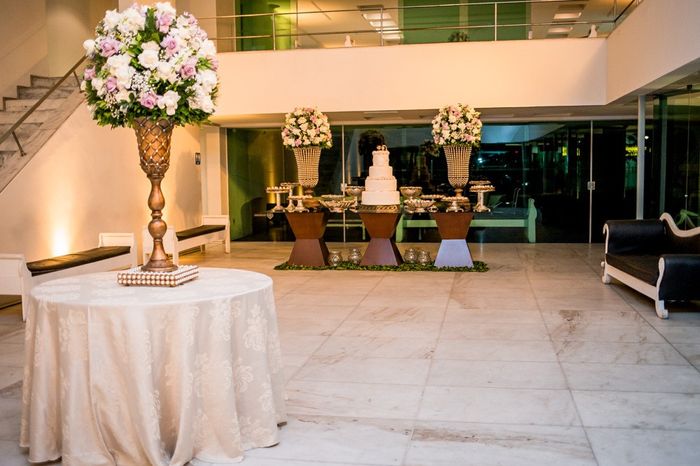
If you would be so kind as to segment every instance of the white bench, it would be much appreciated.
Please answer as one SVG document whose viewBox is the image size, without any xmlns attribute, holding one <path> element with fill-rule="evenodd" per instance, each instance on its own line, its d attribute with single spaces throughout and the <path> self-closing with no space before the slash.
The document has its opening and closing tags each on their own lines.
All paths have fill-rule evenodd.
<svg viewBox="0 0 700 466">
<path fill-rule="evenodd" d="M 97 248 L 37 261 L 27 262 L 23 254 L 0 254 L 0 294 L 20 295 L 22 299 L 22 315 L 25 320 L 25 310 L 31 290 L 34 286 L 49 280 L 88 273 L 106 271 L 137 266 L 137 256 L 134 233 L 100 233 Z"/>
<path fill-rule="evenodd" d="M 203 215 L 201 225 L 196 227 L 177 232 L 169 226 L 163 238 L 163 246 L 166 252 L 172 255 L 174 264 L 179 264 L 179 255 L 182 251 L 196 247 L 203 248 L 210 242 L 219 241 L 223 242 L 226 253 L 230 253 L 230 223 L 228 215 Z M 143 264 L 147 263 L 152 251 L 152 238 L 146 226 L 142 231 L 143 249 Z"/>
</svg>

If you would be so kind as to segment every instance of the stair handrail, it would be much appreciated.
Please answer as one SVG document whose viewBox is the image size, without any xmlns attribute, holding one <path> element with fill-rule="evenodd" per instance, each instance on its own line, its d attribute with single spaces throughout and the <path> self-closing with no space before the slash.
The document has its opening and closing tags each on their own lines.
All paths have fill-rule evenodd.
<svg viewBox="0 0 700 466">
<path fill-rule="evenodd" d="M 23 122 L 47 100 L 49 96 L 59 88 L 67 78 L 73 75 L 77 82 L 78 86 L 80 86 L 80 79 L 77 74 L 76 71 L 85 60 L 87 57 L 83 56 L 63 76 L 31 107 L 4 133 L 0 137 L 0 144 L 11 136 L 12 136 L 19 150 L 21 156 L 25 156 L 26 154 L 16 134 L 16 130 L 20 127 Z"/>
</svg>

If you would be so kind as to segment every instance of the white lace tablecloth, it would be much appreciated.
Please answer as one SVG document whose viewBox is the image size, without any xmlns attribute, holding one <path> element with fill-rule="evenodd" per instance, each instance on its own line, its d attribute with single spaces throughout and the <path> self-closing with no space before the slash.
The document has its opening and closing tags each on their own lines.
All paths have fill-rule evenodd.
<svg viewBox="0 0 700 466">
<path fill-rule="evenodd" d="M 199 279 L 176 288 L 126 287 L 116 284 L 116 271 L 49 281 L 33 289 L 26 327 L 26 354 L 20 446 L 29 447 L 29 461 L 39 462 L 62 458 L 63 465 L 128 466 L 203 464 L 225 464 L 240 461 L 244 450 L 278 443 L 278 424 L 285 421 L 284 386 L 272 282 L 266 275 L 239 270 L 202 268 Z"/>
</svg>

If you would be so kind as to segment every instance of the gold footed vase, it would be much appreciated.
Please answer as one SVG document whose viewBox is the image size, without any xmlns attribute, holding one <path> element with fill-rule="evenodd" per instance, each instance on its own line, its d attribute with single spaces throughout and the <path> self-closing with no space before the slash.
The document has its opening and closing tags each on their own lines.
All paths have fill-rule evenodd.
<svg viewBox="0 0 700 466">
<path fill-rule="evenodd" d="M 171 140 L 173 128 L 173 122 L 166 119 L 155 120 L 143 118 L 135 118 L 133 125 L 136 134 L 141 168 L 146 174 L 151 183 L 151 189 L 147 204 L 151 210 L 151 220 L 148 225 L 148 230 L 153 239 L 153 249 L 149 261 L 141 267 L 143 271 L 170 272 L 178 269 L 168 257 L 164 249 L 162 239 L 166 232 L 167 228 L 166 222 L 162 219 L 162 210 L 166 204 L 160 185 L 165 173 L 169 167 Z"/>
<path fill-rule="evenodd" d="M 445 145 L 443 148 L 446 156 L 448 172 L 448 180 L 455 189 L 455 196 L 460 197 L 469 180 L 469 166 L 472 146 L 462 145 Z"/>
<path fill-rule="evenodd" d="M 314 187 L 318 184 L 319 178 L 318 170 L 321 150 L 320 146 L 307 146 L 303 147 L 293 148 L 298 170 L 298 180 L 303 189 L 305 195 L 313 195 Z"/>
</svg>

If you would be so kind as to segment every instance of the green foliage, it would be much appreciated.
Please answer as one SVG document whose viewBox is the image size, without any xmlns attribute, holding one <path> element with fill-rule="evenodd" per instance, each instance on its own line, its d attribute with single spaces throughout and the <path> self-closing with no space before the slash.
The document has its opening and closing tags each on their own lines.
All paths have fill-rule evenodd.
<svg viewBox="0 0 700 466">
<path fill-rule="evenodd" d="M 286 262 L 278 265 L 273 268 L 276 270 L 349 270 L 372 271 L 412 272 L 415 271 L 441 272 L 487 272 L 489 269 L 486 263 L 479 261 L 474 261 L 474 267 L 437 267 L 433 264 L 423 265 L 415 263 L 414 264 L 404 263 L 398 266 L 384 265 L 371 265 L 367 266 L 357 265 L 347 261 L 343 261 L 336 266 L 307 266 L 290 264 Z"/>
</svg>

